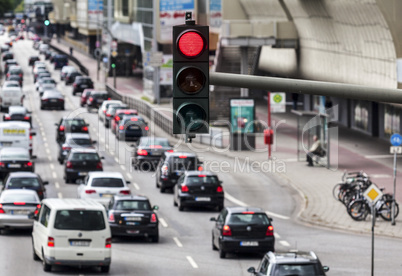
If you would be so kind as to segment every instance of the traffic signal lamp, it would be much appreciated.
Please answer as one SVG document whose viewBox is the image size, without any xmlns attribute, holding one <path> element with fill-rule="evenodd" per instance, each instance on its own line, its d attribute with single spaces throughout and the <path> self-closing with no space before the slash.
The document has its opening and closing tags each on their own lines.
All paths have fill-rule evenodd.
<svg viewBox="0 0 402 276">
<path fill-rule="evenodd" d="M 204 26 L 196 25 L 195 21 L 191 20 L 191 14 L 186 13 L 186 24 L 182 25 L 173 26 L 173 107 L 174 111 L 173 116 L 173 134 L 190 134 L 209 133 L 209 26 Z"/>
<path fill-rule="evenodd" d="M 47 26 L 51 23 L 50 22 L 49 20 L 45 20 L 44 23 L 45 26 Z"/>
</svg>

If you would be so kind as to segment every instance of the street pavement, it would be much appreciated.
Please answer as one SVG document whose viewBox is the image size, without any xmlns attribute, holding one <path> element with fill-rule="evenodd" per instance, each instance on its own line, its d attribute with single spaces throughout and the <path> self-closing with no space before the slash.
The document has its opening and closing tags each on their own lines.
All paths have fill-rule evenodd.
<svg viewBox="0 0 402 276">
<path fill-rule="evenodd" d="M 393 156 L 389 152 L 390 143 L 382 139 L 369 136 L 359 131 L 341 126 L 334 126 L 338 131 L 338 146 L 331 153 L 338 156 L 338 161 L 332 164 L 332 168 L 328 169 L 322 166 L 308 167 L 305 158 L 297 158 L 297 117 L 289 111 L 285 113 L 277 113 L 272 116 L 273 125 L 277 126 L 275 130 L 275 137 L 271 160 L 268 161 L 268 155 L 267 150 L 262 150 L 265 146 L 261 135 L 256 138 L 257 151 L 232 151 L 228 150 L 216 152 L 223 155 L 259 165 L 260 169 L 255 173 L 265 173 L 274 178 L 282 184 L 291 186 L 299 193 L 303 203 L 295 216 L 300 222 L 345 231 L 367 234 L 371 234 L 371 216 L 367 217 L 365 221 L 355 221 L 350 218 L 343 204 L 333 198 L 332 189 L 341 179 L 344 171 L 364 171 L 370 176 L 372 181 L 380 187 L 384 187 L 386 193 L 393 193 Z M 87 68 L 96 88 L 104 89 L 106 84 L 113 86 L 113 77 L 106 77 L 102 69 L 98 79 L 97 60 L 75 48 L 73 55 Z M 130 95 L 137 98 L 143 97 L 143 79 L 136 77 L 116 77 L 116 90 L 120 93 Z M 402 238 L 402 216 L 398 216 L 394 226 L 380 218 L 376 218 L 375 234 L 385 236 Z M 397 179 L 396 198 L 398 202 L 402 203 L 402 192 L 401 188 L 402 181 L 398 177 L 402 172 L 402 160 L 398 156 L 397 163 Z M 58 41 L 52 40 L 51 45 L 68 54 L 70 44 L 63 40 Z M 263 121 L 267 120 L 267 110 L 266 105 L 256 105 L 256 117 Z M 172 105 L 163 103 L 164 108 Z"/>
</svg>

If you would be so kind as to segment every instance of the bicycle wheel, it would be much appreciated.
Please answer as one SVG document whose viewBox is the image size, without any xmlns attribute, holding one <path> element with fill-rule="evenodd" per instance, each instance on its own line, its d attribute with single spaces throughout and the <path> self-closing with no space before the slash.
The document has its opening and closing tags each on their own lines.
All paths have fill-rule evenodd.
<svg viewBox="0 0 402 276">
<path fill-rule="evenodd" d="M 344 183 L 339 183 L 335 185 L 332 192 L 333 193 L 333 197 L 337 200 L 341 201 L 341 188 Z"/>
<path fill-rule="evenodd" d="M 386 200 L 386 201 L 382 203 L 378 211 L 379 215 L 385 220 L 387 221 L 391 221 L 392 219 L 392 200 Z M 399 212 L 399 206 L 395 201 L 395 218 L 398 216 Z"/>
<path fill-rule="evenodd" d="M 365 220 L 370 211 L 370 209 L 368 205 L 365 200 L 354 200 L 356 201 L 352 201 L 348 206 L 347 211 L 353 220 L 360 221 Z"/>
</svg>

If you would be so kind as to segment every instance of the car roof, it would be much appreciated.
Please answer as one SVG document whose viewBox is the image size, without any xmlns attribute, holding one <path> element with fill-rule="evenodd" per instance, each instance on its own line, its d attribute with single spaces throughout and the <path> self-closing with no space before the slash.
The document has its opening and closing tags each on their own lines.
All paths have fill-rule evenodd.
<svg viewBox="0 0 402 276">
<path fill-rule="evenodd" d="M 26 113 L 27 111 L 25 107 L 23 106 L 10 106 L 9 109 L 9 113 L 8 111 L 9 115 L 11 113 Z"/>
<path fill-rule="evenodd" d="M 318 261 L 318 257 L 316 255 L 313 251 L 307 252 L 303 251 L 299 251 L 295 250 L 297 251 L 281 252 L 274 252 L 276 253 L 270 252 L 266 253 L 266 255 L 270 260 L 271 263 L 279 263 L 277 264 L 286 263 L 286 264 L 293 263 L 307 263 L 316 262 Z"/>
<path fill-rule="evenodd" d="M 0 153 L 14 153 L 12 154 L 17 153 L 17 154 L 20 153 L 26 153 L 30 154 L 29 153 L 28 149 L 19 147 L 5 147 L 0 149 Z"/>
<path fill-rule="evenodd" d="M 18 84 L 18 81 L 12 80 L 7 80 L 3 83 L 3 87 L 6 83 L 7 84 L 13 83 Z M 14 87 L 18 89 L 20 88 L 18 87 Z M 11 88 L 13 87 L 8 87 Z"/>
<path fill-rule="evenodd" d="M 184 152 L 178 151 L 180 152 L 166 152 L 164 153 L 168 156 L 167 157 L 171 156 L 175 157 L 184 156 L 184 155 L 190 157 L 196 157 L 198 156 L 194 153 L 188 152 Z"/>
<path fill-rule="evenodd" d="M 90 139 L 90 135 L 87 133 L 67 133 L 66 132 L 65 137 L 67 141 L 67 138 L 73 138 L 71 139 L 78 138 L 86 138 Z"/>
<path fill-rule="evenodd" d="M 265 213 L 261 208 L 255 207 L 251 207 L 245 206 L 247 207 L 239 206 L 234 206 L 232 207 L 225 207 L 228 211 L 229 213 L 233 213 L 250 212 Z"/>
<path fill-rule="evenodd" d="M 15 177 L 34 178 L 38 178 L 39 176 L 39 175 L 33 172 L 29 172 L 23 171 L 21 172 L 10 172 L 8 176 L 8 178 Z"/>
<path fill-rule="evenodd" d="M 35 190 L 27 189 L 7 189 L 1 192 L 2 195 L 11 194 L 29 194 L 36 195 L 37 198 L 40 199 L 37 197 L 37 192 Z"/>
<path fill-rule="evenodd" d="M 101 211 L 105 210 L 105 208 L 102 204 L 90 199 L 86 199 L 66 198 L 61 199 L 57 198 L 47 198 L 42 201 L 42 204 L 45 204 L 52 209 L 56 210 L 71 209 L 97 210 L 101 210 Z"/>
<path fill-rule="evenodd" d="M 63 116 L 62 119 L 63 121 L 70 120 L 83 120 L 84 122 L 84 119 L 80 117 L 68 118 L 67 116 Z"/>
<path fill-rule="evenodd" d="M 149 201 L 148 197 L 147 197 L 143 195 L 115 195 L 114 197 L 116 201 L 121 200 L 140 200 Z"/>
<path fill-rule="evenodd" d="M 185 171 L 184 173 L 188 176 L 196 176 L 200 175 L 213 176 L 218 176 L 214 173 L 209 171 Z"/>
<path fill-rule="evenodd" d="M 71 148 L 71 153 L 97 153 L 97 150 L 96 149 L 86 148 L 73 148 L 72 150 Z"/>
<path fill-rule="evenodd" d="M 103 177 L 120 178 L 124 180 L 124 179 L 123 175 L 119 172 L 103 171 L 93 171 L 88 173 L 88 176 L 94 178 Z"/>
<path fill-rule="evenodd" d="M 130 112 L 134 112 L 138 113 L 139 112 L 135 109 L 129 109 L 121 108 L 123 109 L 118 109 L 116 112 L 116 114 L 121 113 L 128 112 L 132 113 Z"/>
<path fill-rule="evenodd" d="M 28 122 L 22 121 L 9 121 L 5 122 L 0 122 L 0 128 L 2 127 L 19 128 L 26 128 L 30 129 L 30 124 Z"/>
</svg>

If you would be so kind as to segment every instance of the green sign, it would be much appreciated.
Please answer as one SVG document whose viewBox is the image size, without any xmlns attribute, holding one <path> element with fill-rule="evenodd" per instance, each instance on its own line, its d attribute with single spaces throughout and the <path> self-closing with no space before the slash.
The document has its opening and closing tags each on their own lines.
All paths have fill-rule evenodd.
<svg viewBox="0 0 402 276">
<path fill-rule="evenodd" d="M 235 133 L 254 133 L 254 111 L 255 105 L 253 99 L 230 99 L 230 113 L 232 132 Z"/>
</svg>

